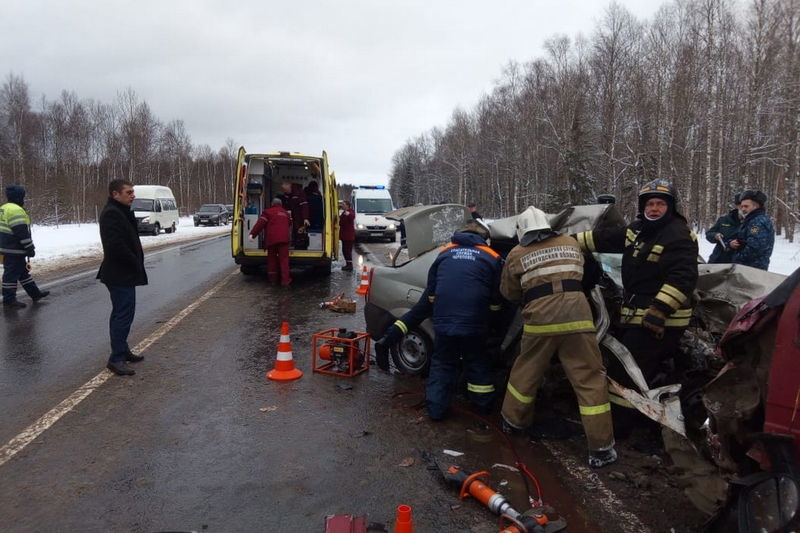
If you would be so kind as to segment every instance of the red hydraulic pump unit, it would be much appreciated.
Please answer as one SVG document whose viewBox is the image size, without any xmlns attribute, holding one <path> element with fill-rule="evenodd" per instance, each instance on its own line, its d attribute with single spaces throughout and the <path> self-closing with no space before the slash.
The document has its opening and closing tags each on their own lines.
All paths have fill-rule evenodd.
<svg viewBox="0 0 800 533">
<path fill-rule="evenodd" d="M 370 337 L 367 333 L 348 331 L 344 328 L 330 329 L 312 335 L 313 371 L 347 377 L 352 377 L 368 370 L 369 364 Z"/>
</svg>

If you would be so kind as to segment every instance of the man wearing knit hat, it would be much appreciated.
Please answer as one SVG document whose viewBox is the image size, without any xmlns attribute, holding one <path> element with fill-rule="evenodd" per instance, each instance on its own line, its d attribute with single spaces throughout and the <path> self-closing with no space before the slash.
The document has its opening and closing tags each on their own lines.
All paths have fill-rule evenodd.
<svg viewBox="0 0 800 533">
<path fill-rule="evenodd" d="M 18 309 L 25 308 L 26 304 L 17 300 L 16 295 L 18 281 L 34 302 L 38 301 L 48 295 L 50 291 L 42 291 L 38 288 L 27 269 L 26 258 L 35 256 L 35 248 L 32 240 L 30 226 L 30 217 L 23 207 L 25 190 L 22 186 L 16 185 L 7 186 L 5 190 L 8 202 L 0 206 L 0 253 L 3 257 L 2 296 L 4 309 Z"/>
</svg>

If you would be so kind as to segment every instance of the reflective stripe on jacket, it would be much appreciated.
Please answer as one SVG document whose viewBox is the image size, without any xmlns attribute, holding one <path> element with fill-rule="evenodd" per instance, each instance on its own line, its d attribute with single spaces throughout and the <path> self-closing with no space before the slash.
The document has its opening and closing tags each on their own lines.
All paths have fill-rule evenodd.
<svg viewBox="0 0 800 533">
<path fill-rule="evenodd" d="M 623 253 L 622 276 L 624 295 L 621 312 L 622 325 L 640 325 L 645 311 L 653 305 L 666 314 L 666 327 L 687 327 L 692 311 L 692 297 L 698 278 L 697 262 L 698 248 L 696 235 L 691 231 L 682 216 L 672 215 L 655 223 L 637 219 L 627 227 L 583 232 L 576 236 L 582 249 L 591 252 Z"/>
<path fill-rule="evenodd" d="M 519 302 L 524 301 L 526 293 L 539 292 L 544 295 L 531 299 L 523 307 L 524 333 L 529 334 L 546 336 L 595 331 L 591 310 L 584 294 L 579 290 L 564 290 L 566 286 L 574 285 L 561 282 L 568 280 L 580 281 L 583 274 L 583 256 L 576 240 L 568 235 L 560 235 L 525 246 L 517 245 L 508 254 L 502 275 L 500 288 L 503 296 L 510 301 Z M 540 291 L 535 290 L 549 283 L 548 290 Z"/>
</svg>

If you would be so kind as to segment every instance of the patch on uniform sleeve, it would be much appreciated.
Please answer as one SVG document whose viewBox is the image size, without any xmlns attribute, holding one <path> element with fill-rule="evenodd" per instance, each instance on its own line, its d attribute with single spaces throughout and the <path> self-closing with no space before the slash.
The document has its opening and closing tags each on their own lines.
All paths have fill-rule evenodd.
<svg viewBox="0 0 800 533">
<path fill-rule="evenodd" d="M 759 227 L 757 226 L 753 226 L 750 231 L 752 233 L 750 234 L 755 234 L 759 233 Z"/>
</svg>

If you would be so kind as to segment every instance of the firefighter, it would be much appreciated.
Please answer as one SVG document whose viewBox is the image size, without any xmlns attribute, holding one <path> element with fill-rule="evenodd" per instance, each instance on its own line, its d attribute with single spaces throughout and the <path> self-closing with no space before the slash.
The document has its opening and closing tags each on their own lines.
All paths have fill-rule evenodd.
<svg viewBox="0 0 800 533">
<path fill-rule="evenodd" d="M 521 302 L 524 325 L 519 355 L 511 371 L 502 408 L 503 425 L 509 433 L 530 429 L 534 421 L 536 394 L 553 355 L 557 354 L 577 397 L 582 422 L 588 441 L 590 467 L 602 467 L 617 460 L 605 370 L 596 338 L 591 309 L 582 289 L 583 255 L 575 239 L 567 235 L 559 235 L 551 229 L 543 212 L 535 207 L 528 207 L 517 219 L 517 235 L 520 242 L 507 255 L 500 286 L 502 296 L 513 302 Z"/>
<path fill-rule="evenodd" d="M 692 313 L 692 296 L 698 277 L 697 263 L 698 251 L 697 239 L 678 209 L 678 194 L 669 182 L 659 179 L 643 185 L 639 192 L 637 218 L 626 227 L 582 232 L 576 235 L 582 249 L 589 252 L 623 253 L 622 266 L 623 299 L 620 311 L 621 342 L 625 345 L 639 366 L 649 387 L 658 385 L 657 378 L 661 372 L 663 363 L 677 355 L 681 336 L 689 324 Z M 613 358 L 609 365 L 609 376 L 629 388 L 634 388 L 633 382 L 618 362 Z M 625 427 L 617 426 L 617 431 L 630 429 L 635 420 L 616 411 L 614 415 L 615 425 L 623 416 L 627 423 Z M 609 398 L 613 404 L 627 408 L 633 407 L 611 389 Z"/>
<path fill-rule="evenodd" d="M 0 207 L 0 253 L 3 257 L 2 296 L 4 309 L 18 309 L 25 308 L 26 304 L 17 300 L 16 295 L 18 281 L 34 302 L 47 296 L 50 291 L 40 291 L 30 274 L 26 262 L 26 257 L 34 257 L 35 249 L 31 235 L 31 222 L 28 214 L 23 207 L 26 191 L 21 185 L 6 186 L 6 194 L 8 202 Z"/>
<path fill-rule="evenodd" d="M 491 377 L 492 358 L 484 349 L 484 341 L 489 329 L 492 311 L 500 309 L 502 299 L 499 293 L 499 282 L 503 261 L 499 254 L 487 246 L 488 230 L 478 222 L 471 220 L 453 234 L 450 245 L 444 246 L 429 269 L 426 291 L 430 302 L 435 335 L 434 348 L 426 390 L 426 404 L 429 418 L 435 421 L 441 420 L 447 415 L 463 362 L 469 401 L 479 414 L 489 414 L 495 390 Z"/>
</svg>

